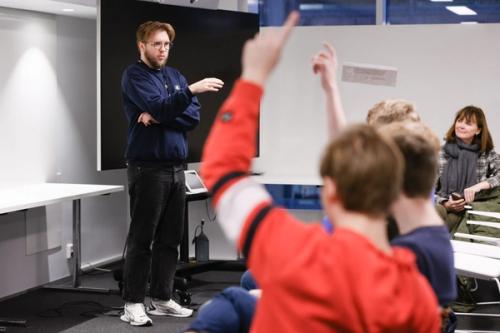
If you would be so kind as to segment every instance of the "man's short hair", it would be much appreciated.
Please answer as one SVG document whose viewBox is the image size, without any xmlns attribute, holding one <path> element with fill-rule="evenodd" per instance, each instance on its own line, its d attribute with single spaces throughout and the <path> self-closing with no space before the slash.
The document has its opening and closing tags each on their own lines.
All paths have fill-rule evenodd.
<svg viewBox="0 0 500 333">
<path fill-rule="evenodd" d="M 396 122 L 377 128 L 383 135 L 393 140 L 403 155 L 405 162 L 405 167 L 403 181 L 403 189 L 404 194 L 411 198 L 429 198 L 436 180 L 438 172 L 438 159 L 440 147 L 440 141 L 430 128 L 421 122 Z"/>
<path fill-rule="evenodd" d="M 416 111 L 414 105 L 410 102 L 405 100 L 399 99 L 394 100 L 384 100 L 374 105 L 368 112 L 366 120 L 368 124 L 372 125 L 376 127 L 380 126 L 394 122 L 403 121 L 420 121 L 420 117 Z"/>
<path fill-rule="evenodd" d="M 401 154 L 393 142 L 381 136 L 371 125 L 359 124 L 347 128 L 338 135 L 326 148 L 321 162 L 320 171 L 321 176 L 331 178 L 335 183 L 344 208 L 350 211 L 358 212 L 377 217 L 388 213 L 390 206 L 399 195 L 402 184 L 404 162 Z"/>
<path fill-rule="evenodd" d="M 175 31 L 173 26 L 168 23 L 161 22 L 157 21 L 148 21 L 143 23 L 137 28 L 136 35 L 136 39 L 137 43 L 142 42 L 147 42 L 151 34 L 156 31 L 161 30 L 167 32 L 168 36 L 169 36 L 170 42 L 173 42 L 175 38 Z"/>
</svg>

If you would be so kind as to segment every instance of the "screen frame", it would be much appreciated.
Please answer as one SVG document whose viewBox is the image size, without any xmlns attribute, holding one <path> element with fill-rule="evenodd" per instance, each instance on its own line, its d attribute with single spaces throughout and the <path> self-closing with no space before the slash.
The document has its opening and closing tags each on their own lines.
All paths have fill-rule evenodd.
<svg viewBox="0 0 500 333">
<path fill-rule="evenodd" d="M 125 152 L 128 126 L 123 110 L 121 95 L 120 82 L 117 72 L 122 71 L 138 59 L 135 41 L 135 31 L 138 25 L 146 20 L 159 20 L 173 23 L 178 36 L 175 41 L 175 53 L 170 55 L 167 65 L 177 69 L 192 83 L 205 77 L 218 77 L 225 81 L 225 87 L 217 94 L 209 93 L 201 94 L 197 96 L 202 106 L 200 123 L 197 128 L 187 133 L 189 151 L 186 163 L 196 163 L 201 161 L 202 148 L 218 110 L 228 95 L 241 72 L 241 50 L 246 40 L 253 37 L 259 30 L 259 15 L 254 13 L 180 6 L 135 0 L 109 0 L 98 2 L 97 41 L 97 170 L 102 171 L 126 168 Z M 184 27 L 184 31 L 176 24 L 175 19 L 184 22 L 191 27 L 196 26 L 204 32 L 203 24 L 215 25 L 214 30 L 209 32 L 209 38 L 200 34 L 201 41 L 198 43 L 189 37 L 201 30 Z M 206 45 L 221 29 L 225 32 L 229 30 L 228 35 L 220 37 L 221 41 Z M 215 51 L 213 59 L 222 59 L 227 58 L 231 60 L 211 63 L 205 54 L 212 49 Z M 106 25 L 121 25 L 124 21 L 129 25 L 126 31 L 118 28 L 108 29 Z M 188 20 L 182 19 L 186 10 L 195 14 Z M 259 135 L 256 137 L 256 157 L 260 150 Z M 116 47 L 127 52 L 111 51 L 113 55 L 109 56 L 109 49 Z M 177 53 L 182 50 L 193 56 L 184 57 Z M 162 15 L 162 10 L 167 11 L 174 16 Z M 118 7 L 126 13 L 117 14 Z M 233 29 L 222 28 L 224 23 Z M 176 16 L 172 10 L 177 10 L 180 16 Z M 107 91 L 112 87 L 111 98 Z M 229 50 L 223 49 L 229 44 Z M 203 19 L 196 20 L 197 15 Z M 137 12 L 131 8 L 138 8 Z M 196 54 L 201 55 L 194 59 Z M 193 71 L 199 74 L 193 75 Z"/>
<path fill-rule="evenodd" d="M 185 175 L 185 179 L 186 193 L 189 194 L 207 193 L 209 191 L 208 190 L 205 185 L 201 178 L 195 170 L 186 170 L 184 171 Z M 190 183 L 188 179 L 193 177 L 200 183 L 202 187 L 198 187 L 198 188 L 191 187 Z"/>
</svg>

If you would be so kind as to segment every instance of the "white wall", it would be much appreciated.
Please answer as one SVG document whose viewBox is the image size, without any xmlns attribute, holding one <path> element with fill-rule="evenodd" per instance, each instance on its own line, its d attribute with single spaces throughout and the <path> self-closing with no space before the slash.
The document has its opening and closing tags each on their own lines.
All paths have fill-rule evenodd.
<svg viewBox="0 0 500 333">
<path fill-rule="evenodd" d="M 364 121 L 368 109 L 382 99 L 404 98 L 414 102 L 423 119 L 441 138 L 453 121 L 455 113 L 462 107 L 471 104 L 482 107 L 486 114 L 495 143 L 500 144 L 500 100 L 496 91 L 500 84 L 500 44 L 498 40 L 500 33 L 500 24 L 478 24 L 471 25 L 359 26 L 298 27 L 294 30 L 282 56 L 282 60 L 267 87 L 263 101 L 261 116 L 261 156 L 256 163 L 256 169 L 269 177 L 274 176 L 309 179 L 317 175 L 319 158 L 327 137 L 325 120 L 323 95 L 318 78 L 314 76 L 310 67 L 310 59 L 321 47 L 322 41 L 328 41 L 336 45 L 339 61 L 339 73 L 343 63 L 349 62 L 396 67 L 399 71 L 396 87 L 389 87 L 343 82 L 339 83 L 349 123 Z"/>
<path fill-rule="evenodd" d="M 125 170 L 96 172 L 96 21 L 1 8 L 0 23 L 0 41 L 9 52 L 3 52 L 0 64 L 0 153 L 0 185 L 9 182 L 59 182 L 127 185 Z M 64 245 L 72 241 L 71 206 L 69 202 L 25 212 L 14 212 L 0 217 L 0 298 L 20 292 L 69 275 L 69 263 L 65 258 Z M 121 257 L 128 226 L 128 197 L 125 192 L 109 196 L 82 200 L 82 265 L 96 264 Z M 206 231 L 210 239 L 211 259 L 234 259 L 237 255 L 232 245 L 228 243 L 217 224 L 208 222 L 205 202 L 191 202 L 190 207 L 190 239 L 201 219 L 207 220 Z M 296 215 L 306 220 L 319 220 L 322 212 L 294 211 Z M 227 1 L 221 1 L 220 9 L 242 10 L 243 2 L 239 0 L 237 5 Z M 190 245 L 190 254 L 194 256 L 194 247 Z"/>
<path fill-rule="evenodd" d="M 96 70 L 95 21 L 63 17 L 2 8 L 0 19 L 0 40 L 4 46 L 0 68 L 0 156 L 0 184 L 7 182 L 53 182 L 111 184 L 123 184 L 127 181 L 124 171 L 101 172 L 95 171 L 96 159 Z M 69 275 L 69 267 L 62 245 L 72 242 L 71 201 L 32 212 L 16 212 L 0 216 L 0 297 L 10 295 Z M 96 263 L 121 256 L 127 228 L 127 204 L 125 192 L 109 196 L 82 200 L 82 264 Z M 30 244 L 27 235 L 36 220 L 41 223 L 35 236 L 45 249 L 32 254 L 26 254 Z M 51 240 L 39 238 L 48 237 L 44 232 L 52 236 Z"/>
</svg>

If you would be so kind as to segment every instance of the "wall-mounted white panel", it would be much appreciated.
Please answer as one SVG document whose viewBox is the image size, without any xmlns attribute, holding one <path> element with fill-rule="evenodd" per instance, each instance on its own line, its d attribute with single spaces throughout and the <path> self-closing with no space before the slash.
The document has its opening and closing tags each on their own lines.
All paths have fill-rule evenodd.
<svg viewBox="0 0 500 333">
<path fill-rule="evenodd" d="M 348 26 L 316 27 L 298 27 L 294 30 L 282 56 L 282 61 L 268 84 L 262 104 L 261 123 L 261 157 L 255 162 L 255 170 L 264 172 L 265 176 L 285 176 L 291 179 L 317 177 L 318 163 L 327 138 L 323 95 L 318 78 L 311 72 L 310 59 L 321 47 L 323 40 L 335 44 L 339 60 L 339 73 L 343 63 L 358 63 L 392 67 L 398 69 L 396 86 L 379 86 L 356 83 L 340 82 L 340 88 L 349 123 L 364 121 L 368 109 L 382 99 L 403 98 L 414 102 L 424 121 L 428 123 L 441 138 L 454 120 L 455 111 L 471 103 L 485 110 L 495 143 L 500 144 L 500 99 L 497 92 L 500 82 L 500 44 L 498 40 L 500 33 L 500 24 L 474 25 Z"/>
<path fill-rule="evenodd" d="M 6 50 L 2 54 L 2 60 L 0 64 L 0 75 L 2 79 L 0 85 L 0 131 L 1 135 L 0 146 L 0 156 L 4 156 L 0 165 L 0 180 L 20 180 L 42 182 L 46 180 L 53 171 L 56 158 L 54 146 L 59 105 L 56 69 L 56 26 L 55 21 L 43 16 L 27 12 L 13 11 L 7 11 L 0 18 L 0 39 Z"/>
<path fill-rule="evenodd" d="M 4 8 L 0 8 L 0 39 L 4 47 L 0 64 L 0 154 L 0 188 L 21 183 L 55 182 L 126 185 L 126 176 L 124 170 L 101 172 L 95 171 L 96 123 L 96 20 L 78 19 Z M 57 244 L 72 243 L 72 203 L 68 202 L 46 207 L 46 215 L 38 212 L 14 212 L 0 216 L 0 266 L 4 268 L 0 276 L 0 298 L 70 275 L 64 249 Z M 82 267 L 121 257 L 127 230 L 127 207 L 126 192 L 103 197 L 82 199 Z"/>
</svg>

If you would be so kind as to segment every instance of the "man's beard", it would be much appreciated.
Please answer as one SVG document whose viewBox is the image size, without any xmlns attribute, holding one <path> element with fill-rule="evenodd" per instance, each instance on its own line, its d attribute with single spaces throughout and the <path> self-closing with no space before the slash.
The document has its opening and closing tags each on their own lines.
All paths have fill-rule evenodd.
<svg viewBox="0 0 500 333">
<path fill-rule="evenodd" d="M 146 59 L 149 63 L 152 66 L 157 69 L 160 69 L 164 67 L 166 63 L 167 59 L 167 57 L 162 61 L 161 62 L 156 59 L 155 57 L 151 56 L 147 53 L 144 54 L 144 55 Z"/>
</svg>

